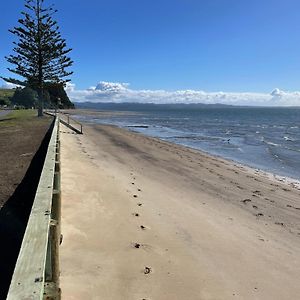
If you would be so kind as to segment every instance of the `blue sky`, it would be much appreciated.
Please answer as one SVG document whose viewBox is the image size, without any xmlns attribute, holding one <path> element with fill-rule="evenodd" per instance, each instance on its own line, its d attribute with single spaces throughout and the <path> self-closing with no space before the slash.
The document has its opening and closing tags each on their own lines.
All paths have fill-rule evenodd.
<svg viewBox="0 0 300 300">
<path fill-rule="evenodd" d="M 220 91 L 229 92 L 250 92 L 269 93 L 276 87 L 285 90 L 295 91 L 300 89 L 300 0 L 250 0 L 180 0 L 116 0 L 106 1 L 92 0 L 88 1 L 46 0 L 46 3 L 54 3 L 59 12 L 56 16 L 63 35 L 67 40 L 69 46 L 73 48 L 72 57 L 75 62 L 72 80 L 77 89 L 84 89 L 101 81 L 130 83 L 132 89 L 166 90 L 170 91 L 181 90 L 204 90 L 210 92 Z M 11 0 L 2 2 L 2 15 L 0 21 L 0 75 L 9 75 L 5 70 L 7 65 L 3 57 L 12 50 L 12 37 L 6 30 L 15 25 L 23 6 L 23 1 Z"/>
</svg>

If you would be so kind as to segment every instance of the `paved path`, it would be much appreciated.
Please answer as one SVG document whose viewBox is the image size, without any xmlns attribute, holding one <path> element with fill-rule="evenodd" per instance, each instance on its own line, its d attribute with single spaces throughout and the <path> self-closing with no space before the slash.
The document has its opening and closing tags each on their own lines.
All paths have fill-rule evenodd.
<svg viewBox="0 0 300 300">
<path fill-rule="evenodd" d="M 11 110 L 0 110 L 0 118 L 4 117 L 5 116 L 11 112 Z"/>
</svg>

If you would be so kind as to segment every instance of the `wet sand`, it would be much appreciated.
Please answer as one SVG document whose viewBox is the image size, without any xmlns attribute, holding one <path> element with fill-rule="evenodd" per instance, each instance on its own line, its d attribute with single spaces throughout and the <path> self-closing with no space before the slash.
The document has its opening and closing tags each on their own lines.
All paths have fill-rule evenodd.
<svg viewBox="0 0 300 300">
<path fill-rule="evenodd" d="M 111 126 L 96 125 L 84 127 L 84 135 L 73 134 L 65 127 L 61 125 L 62 165 L 62 232 L 64 237 L 61 249 L 61 286 L 63 299 L 157 299 L 161 300 L 170 299 L 297 299 L 300 293 L 300 192 L 293 183 L 286 184 L 268 178 L 260 173 L 224 160 L 187 148 Z"/>
</svg>

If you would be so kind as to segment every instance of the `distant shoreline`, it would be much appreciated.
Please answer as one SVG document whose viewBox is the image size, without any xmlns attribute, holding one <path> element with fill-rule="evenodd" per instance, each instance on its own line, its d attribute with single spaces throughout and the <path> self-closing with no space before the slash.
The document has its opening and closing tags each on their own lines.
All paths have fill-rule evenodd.
<svg viewBox="0 0 300 300">
<path fill-rule="evenodd" d="M 115 120 L 117 116 L 117 118 L 125 116 L 142 116 L 143 112 L 135 111 L 113 111 L 109 110 L 101 111 L 98 110 L 80 109 L 69 111 L 65 111 L 79 117 L 81 121 L 93 124 L 106 124 L 117 125 L 118 127 L 127 129 L 132 131 L 141 133 L 147 136 L 154 137 L 179 145 L 200 151 L 209 155 L 230 161 L 239 165 L 247 167 L 253 170 L 258 170 L 262 173 L 269 174 L 266 176 L 274 178 L 276 177 L 285 180 L 289 182 L 300 182 L 300 177 L 294 176 L 288 173 L 284 172 L 275 171 L 265 166 L 261 166 L 260 164 L 255 164 L 244 159 L 233 158 L 232 156 L 227 156 L 223 153 L 217 153 L 214 149 L 211 151 L 208 149 L 204 149 L 198 145 L 192 145 L 184 142 L 184 139 L 171 140 L 163 137 L 156 133 L 150 125 L 145 121 L 141 121 L 141 123 L 136 123 L 124 124 L 126 123 L 119 124 L 114 122 L 106 121 L 107 120 Z M 227 139 L 226 135 L 223 140 Z M 101 122 L 97 123 L 99 119 Z M 103 122 L 100 120 L 104 120 Z"/>
</svg>

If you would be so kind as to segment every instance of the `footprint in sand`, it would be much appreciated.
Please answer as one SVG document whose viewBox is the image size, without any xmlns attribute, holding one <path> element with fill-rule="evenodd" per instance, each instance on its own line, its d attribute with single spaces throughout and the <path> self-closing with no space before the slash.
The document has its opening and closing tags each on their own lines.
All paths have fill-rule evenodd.
<svg viewBox="0 0 300 300">
<path fill-rule="evenodd" d="M 276 225 L 284 226 L 284 223 L 282 222 L 275 222 Z"/>
<path fill-rule="evenodd" d="M 148 245 L 148 244 L 132 243 L 131 242 L 131 246 L 136 249 L 142 249 L 146 251 L 152 250 L 152 246 Z"/>
<path fill-rule="evenodd" d="M 259 217 L 261 217 L 265 215 L 262 213 L 258 213 L 254 216 Z"/>
<path fill-rule="evenodd" d="M 138 243 L 133 243 L 132 246 L 133 247 L 137 249 L 139 249 L 142 245 Z"/>
<path fill-rule="evenodd" d="M 241 200 L 241 203 L 242 201 L 245 205 L 247 202 L 251 202 L 253 200 L 247 198 L 247 199 Z"/>
<path fill-rule="evenodd" d="M 262 195 L 261 191 L 257 190 L 251 192 L 254 194 L 262 196 L 260 195 Z"/>
</svg>

